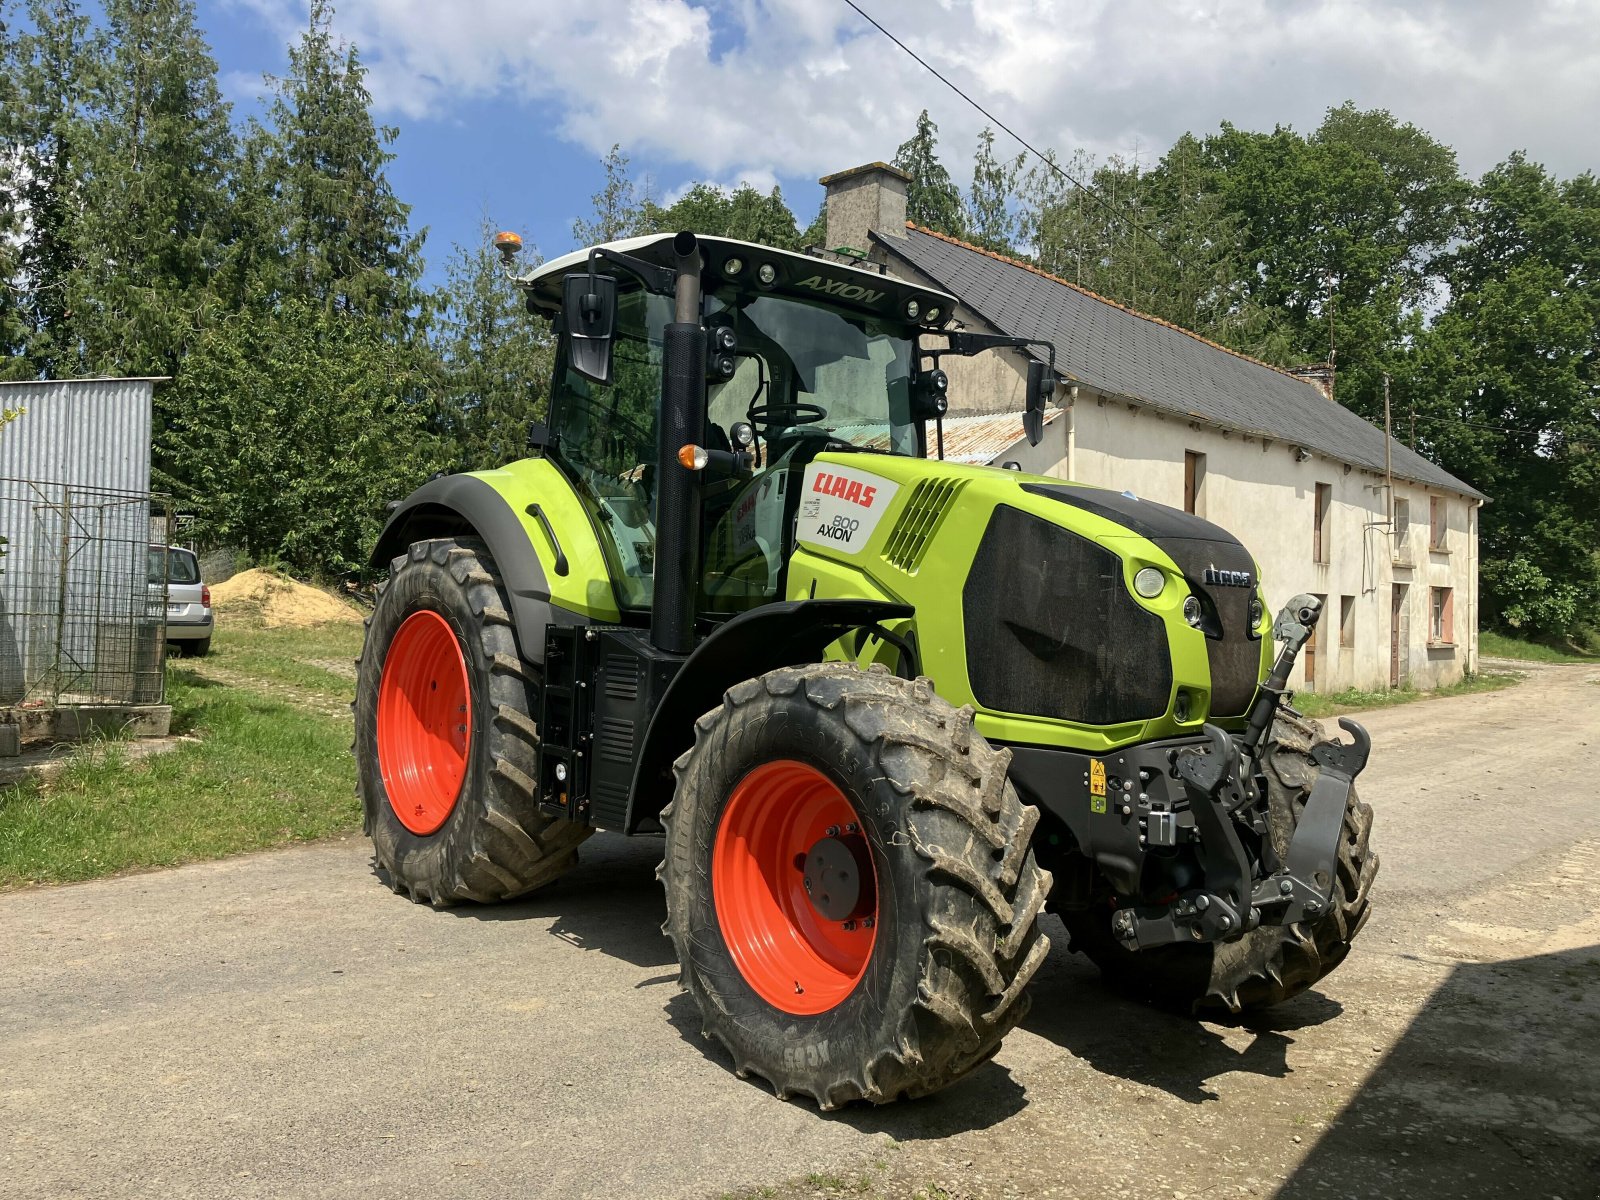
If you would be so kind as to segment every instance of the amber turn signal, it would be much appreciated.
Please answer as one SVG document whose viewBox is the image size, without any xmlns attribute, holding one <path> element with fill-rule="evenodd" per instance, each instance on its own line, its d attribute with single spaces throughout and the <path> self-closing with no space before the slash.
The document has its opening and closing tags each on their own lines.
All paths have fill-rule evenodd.
<svg viewBox="0 0 1600 1200">
<path fill-rule="evenodd" d="M 680 448 L 677 454 L 678 462 L 687 469 L 695 471 L 703 470 L 709 462 L 709 454 L 704 448 L 693 444 L 686 444 Z"/>
</svg>

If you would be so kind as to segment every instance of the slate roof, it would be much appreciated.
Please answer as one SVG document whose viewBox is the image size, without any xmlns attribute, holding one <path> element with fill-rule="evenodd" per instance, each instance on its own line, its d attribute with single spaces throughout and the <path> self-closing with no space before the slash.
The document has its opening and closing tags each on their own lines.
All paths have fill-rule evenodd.
<svg viewBox="0 0 1600 1200">
<path fill-rule="evenodd" d="M 1382 431 L 1292 375 L 1229 350 L 1181 328 L 1121 306 L 1030 266 L 913 225 L 903 239 L 873 234 L 874 241 L 956 296 L 997 330 L 1012 335 L 1049 339 L 1058 349 L 1057 369 L 1107 395 L 1124 396 L 1166 412 L 1304 447 L 1357 466 L 1382 472 L 1386 439 Z M 1391 446 L 1394 476 L 1483 499 L 1483 494 L 1395 440 Z"/>
</svg>

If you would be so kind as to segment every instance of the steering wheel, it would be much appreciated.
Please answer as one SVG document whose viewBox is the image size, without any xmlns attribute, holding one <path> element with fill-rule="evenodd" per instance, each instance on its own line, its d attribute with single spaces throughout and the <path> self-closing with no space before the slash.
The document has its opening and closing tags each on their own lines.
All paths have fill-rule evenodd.
<svg viewBox="0 0 1600 1200">
<path fill-rule="evenodd" d="M 766 428 L 810 425 L 824 420 L 828 415 L 828 410 L 814 403 L 795 401 L 786 401 L 753 406 L 747 411 L 747 418 L 753 424 Z"/>
</svg>

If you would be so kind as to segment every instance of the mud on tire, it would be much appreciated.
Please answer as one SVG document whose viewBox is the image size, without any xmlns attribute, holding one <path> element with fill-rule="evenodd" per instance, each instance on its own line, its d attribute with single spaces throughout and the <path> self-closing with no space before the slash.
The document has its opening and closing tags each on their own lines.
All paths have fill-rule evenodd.
<svg viewBox="0 0 1600 1200">
<path fill-rule="evenodd" d="M 537 670 L 520 657 L 504 589 L 485 546 L 472 538 L 422 540 L 393 560 L 366 629 L 354 702 L 357 791 L 362 801 L 365 833 L 372 837 L 376 864 L 394 891 L 440 907 L 463 901 L 492 902 L 520 895 L 551 881 L 575 865 L 577 846 L 589 835 L 589 829 L 538 812 L 535 796 L 539 680 Z M 402 824 L 391 806 L 380 769 L 377 740 L 378 697 L 386 655 L 404 619 L 418 611 L 438 612 L 455 632 L 467 669 L 472 725 L 465 774 L 458 800 L 439 829 L 421 837 Z"/>
<path fill-rule="evenodd" d="M 1373 813 L 1352 788 L 1343 821 L 1330 911 L 1319 919 L 1286 926 L 1260 926 L 1237 941 L 1202 945 L 1170 945 L 1137 952 L 1126 949 L 1111 931 L 1111 897 L 1100 895 L 1088 910 L 1062 913 L 1074 950 L 1083 952 L 1101 968 L 1110 983 L 1136 998 L 1189 1012 L 1214 1009 L 1236 1012 L 1266 1008 L 1292 998 L 1332 972 L 1343 960 L 1369 915 L 1371 887 L 1380 862 L 1370 843 Z M 1273 842 L 1279 854 L 1284 854 L 1320 769 L 1309 751 L 1325 737 L 1319 724 L 1292 710 L 1281 708 L 1271 732 L 1264 764 Z"/>
<path fill-rule="evenodd" d="M 1039 812 L 1022 804 L 1007 778 L 1009 752 L 994 749 L 973 729 L 971 709 L 957 710 L 936 695 L 927 679 L 912 682 L 843 663 L 783 668 L 730 689 L 720 708 L 698 719 L 694 748 L 677 762 L 675 799 L 664 812 L 666 856 L 659 873 L 666 887 L 669 934 L 681 966 L 680 980 L 701 1010 L 704 1032 L 727 1048 L 741 1077 L 759 1073 L 781 1097 L 804 1093 L 826 1110 L 857 1099 L 878 1103 L 934 1092 L 988 1059 L 1029 1007 L 1025 988 L 1049 949 L 1037 926 L 1052 877 L 1038 867 L 1028 844 Z M 811 1016 L 783 1011 L 762 999 L 740 971 L 719 925 L 711 862 L 729 796 L 753 769 L 778 760 L 796 760 L 829 776 L 859 815 L 878 881 L 876 938 L 858 984 L 833 1007 Z"/>
</svg>

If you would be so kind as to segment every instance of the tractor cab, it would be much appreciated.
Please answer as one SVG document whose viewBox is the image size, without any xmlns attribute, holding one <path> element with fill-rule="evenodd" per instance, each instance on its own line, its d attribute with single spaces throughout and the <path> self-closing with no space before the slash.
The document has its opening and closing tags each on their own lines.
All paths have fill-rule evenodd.
<svg viewBox="0 0 1600 1200">
<path fill-rule="evenodd" d="M 690 444 L 708 452 L 699 490 L 697 614 L 714 621 L 783 596 L 803 469 L 823 451 L 918 457 L 928 453 L 927 418 L 939 416 L 926 402 L 933 373 L 920 362 L 918 335 L 944 327 L 954 309 L 954 298 L 853 266 L 728 239 L 701 238 L 702 287 L 696 319 L 705 327 L 706 402 Z M 658 543 L 661 380 L 667 328 L 675 319 L 673 236 L 631 238 L 553 261 L 520 280 L 533 307 L 551 314 L 559 336 L 545 451 L 571 481 L 599 529 L 623 610 L 639 615 L 651 607 Z M 609 315 L 608 354 L 595 355 L 582 312 L 569 313 L 565 303 L 568 278 L 585 288 L 589 261 L 615 279 L 581 295 L 603 296 Z"/>
</svg>

